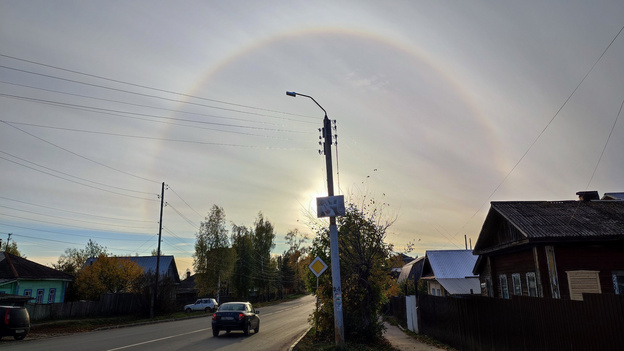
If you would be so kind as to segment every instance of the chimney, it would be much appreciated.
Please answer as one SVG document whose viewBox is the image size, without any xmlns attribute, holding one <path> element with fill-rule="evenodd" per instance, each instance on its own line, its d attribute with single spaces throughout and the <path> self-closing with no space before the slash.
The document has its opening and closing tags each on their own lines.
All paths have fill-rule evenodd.
<svg viewBox="0 0 624 351">
<path fill-rule="evenodd" d="M 600 199 L 598 191 L 580 191 L 575 194 L 579 196 L 579 201 L 586 202 L 587 202 Z"/>
</svg>

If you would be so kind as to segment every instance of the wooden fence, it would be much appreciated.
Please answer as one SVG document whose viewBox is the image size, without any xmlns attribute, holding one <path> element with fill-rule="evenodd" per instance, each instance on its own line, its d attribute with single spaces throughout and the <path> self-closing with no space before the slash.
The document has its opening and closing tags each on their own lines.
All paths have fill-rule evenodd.
<svg viewBox="0 0 624 351">
<path fill-rule="evenodd" d="M 460 298 L 423 295 L 419 296 L 420 327 L 421 333 L 435 338 L 459 350 L 531 350 L 624 350 L 624 297 L 618 295 L 596 294 L 584 294 L 584 301 L 578 301 L 515 296 L 511 299 L 502 299 L 477 296 Z"/>
<path fill-rule="evenodd" d="M 80 318 L 89 317 L 112 316 L 127 315 L 149 312 L 147 304 L 138 296 L 133 294 L 103 294 L 99 301 L 82 301 L 47 304 L 35 304 L 27 303 L 26 307 L 30 315 L 32 321 L 36 321 L 54 319 Z"/>
</svg>

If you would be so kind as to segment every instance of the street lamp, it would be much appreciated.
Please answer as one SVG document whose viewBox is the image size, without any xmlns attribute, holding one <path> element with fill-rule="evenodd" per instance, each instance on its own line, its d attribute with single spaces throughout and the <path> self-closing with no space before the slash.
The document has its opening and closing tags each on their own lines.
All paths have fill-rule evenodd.
<svg viewBox="0 0 624 351">
<path fill-rule="evenodd" d="M 334 314 L 335 342 L 338 347 L 344 350 L 344 330 L 342 304 L 342 298 L 340 272 L 338 233 L 336 223 L 336 219 L 333 215 L 330 219 L 330 240 L 331 262 L 331 267 L 333 294 Z M 328 196 L 334 196 L 333 179 L 331 152 L 332 137 L 331 128 L 331 122 L 328 118 L 325 110 L 313 97 L 303 94 L 287 91 L 286 94 L 292 97 L 301 96 L 309 98 L 320 108 L 324 111 L 323 130 L 324 146 L 324 150 L 326 161 L 327 178 L 328 190 Z"/>
</svg>

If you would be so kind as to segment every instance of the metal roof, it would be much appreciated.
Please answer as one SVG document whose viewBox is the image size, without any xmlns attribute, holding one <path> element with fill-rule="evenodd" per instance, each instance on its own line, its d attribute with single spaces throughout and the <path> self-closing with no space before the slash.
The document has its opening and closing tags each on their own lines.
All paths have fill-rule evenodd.
<svg viewBox="0 0 624 351">
<path fill-rule="evenodd" d="M 595 201 L 533 201 L 493 202 L 484 223 L 474 248 L 475 253 L 482 254 L 515 246 L 533 243 L 551 243 L 589 241 L 624 240 L 624 201 L 610 201 L 599 200 Z"/>
<path fill-rule="evenodd" d="M 470 277 L 468 278 L 459 278 L 437 279 L 437 280 L 448 293 L 452 295 L 465 294 L 481 294 L 480 282 L 478 277 Z"/>
<path fill-rule="evenodd" d="M 426 252 L 426 256 L 436 280 L 460 278 L 473 277 L 472 269 L 476 262 L 478 256 L 474 255 L 471 250 L 432 250 Z"/>
<path fill-rule="evenodd" d="M 624 237 L 624 202 L 616 201 L 592 201 L 588 202 L 576 201 L 562 201 L 554 202 L 491 202 L 492 209 L 498 212 L 510 222 L 528 238 L 556 238 L 569 237 L 573 238 L 604 237 Z"/>
<path fill-rule="evenodd" d="M 157 263 L 157 256 L 129 256 L 127 257 L 116 257 L 119 258 L 128 259 L 137 264 L 146 272 L 155 272 Z M 172 272 L 175 276 L 171 277 L 175 280 L 173 281 L 179 282 L 179 278 L 177 270 L 177 266 L 175 264 L 174 256 L 166 256 L 162 255 L 164 256 L 160 256 L 159 271 L 159 276 L 167 276 L 169 270 L 171 265 L 173 265 Z M 91 265 L 98 259 L 93 257 L 86 260 L 85 266 Z"/>
<path fill-rule="evenodd" d="M 51 280 L 73 281 L 74 277 L 68 274 L 23 258 L 6 252 L 0 252 L 0 279 L 4 282 L 20 279 L 29 279 L 38 280 L 40 279 Z"/>
<path fill-rule="evenodd" d="M 411 261 L 401 268 L 401 272 L 397 280 L 397 283 L 400 283 L 405 280 L 409 278 L 419 280 L 422 269 L 422 262 L 425 258 L 424 256 Z"/>
</svg>

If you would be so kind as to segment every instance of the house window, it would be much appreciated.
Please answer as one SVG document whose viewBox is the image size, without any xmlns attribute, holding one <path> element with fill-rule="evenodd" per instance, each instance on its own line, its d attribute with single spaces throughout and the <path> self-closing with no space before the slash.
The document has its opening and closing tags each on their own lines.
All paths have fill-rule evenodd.
<svg viewBox="0 0 624 351">
<path fill-rule="evenodd" d="M 582 293 L 601 293 L 601 289 L 599 277 L 599 271 L 592 271 L 581 270 L 577 271 L 566 271 L 568 279 L 569 288 L 570 292 L 570 299 L 575 300 L 583 300 Z"/>
<path fill-rule="evenodd" d="M 537 291 L 536 278 L 536 274 L 533 272 L 531 272 L 526 274 L 527 286 L 529 296 L 536 297 L 538 296 Z"/>
<path fill-rule="evenodd" d="M 500 297 L 507 299 L 509 299 L 509 295 L 508 284 L 506 275 L 499 275 L 500 293 Z"/>
<path fill-rule="evenodd" d="M 55 288 L 51 288 L 49 291 L 49 294 L 48 303 L 54 303 L 55 301 L 55 296 L 56 290 Z"/>
<path fill-rule="evenodd" d="M 24 296 L 26 296 L 31 297 L 32 295 L 32 289 L 25 289 L 24 292 Z"/>
<path fill-rule="evenodd" d="M 612 274 L 614 288 L 615 294 L 622 295 L 624 295 L 624 271 L 613 271 Z"/>
<path fill-rule="evenodd" d="M 37 290 L 36 303 L 43 303 L 44 289 L 39 289 Z"/>
<path fill-rule="evenodd" d="M 521 296 L 522 294 L 521 279 L 520 274 L 519 274 L 515 273 L 517 274 L 512 274 L 512 280 L 513 294 L 516 295 Z"/>
</svg>

